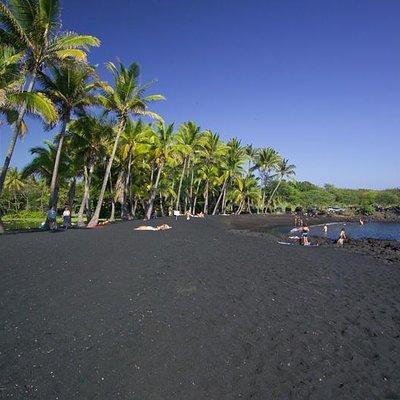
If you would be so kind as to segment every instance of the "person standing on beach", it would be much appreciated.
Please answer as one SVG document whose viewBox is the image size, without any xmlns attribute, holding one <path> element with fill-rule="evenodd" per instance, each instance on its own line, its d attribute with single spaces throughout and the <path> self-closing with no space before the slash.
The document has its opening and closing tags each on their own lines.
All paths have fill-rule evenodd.
<svg viewBox="0 0 400 400">
<path fill-rule="evenodd" d="M 56 211 L 54 206 L 48 210 L 47 216 L 49 224 L 49 227 L 52 231 L 57 229 L 56 221 L 57 215 Z"/>
<path fill-rule="evenodd" d="M 68 207 L 66 207 L 62 214 L 63 220 L 63 227 L 66 229 L 71 226 L 71 212 Z"/>
<path fill-rule="evenodd" d="M 328 230 L 328 226 L 325 224 L 323 228 L 325 236 L 327 234 Z"/>
<path fill-rule="evenodd" d="M 308 235 L 310 230 L 307 224 L 304 224 L 302 228 L 302 236 L 301 234 L 302 241 L 302 245 L 306 246 L 310 245 L 308 238 Z"/>
</svg>

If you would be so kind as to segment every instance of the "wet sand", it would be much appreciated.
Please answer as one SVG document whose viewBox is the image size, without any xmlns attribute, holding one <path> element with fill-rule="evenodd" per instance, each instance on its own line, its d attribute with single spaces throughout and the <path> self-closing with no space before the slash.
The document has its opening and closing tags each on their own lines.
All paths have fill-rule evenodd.
<svg viewBox="0 0 400 400">
<path fill-rule="evenodd" d="M 172 226 L 172 230 L 160 232 L 140 232 L 132 230 L 140 223 L 130 222 L 112 225 L 97 229 L 5 235 L 0 237 L 1 304 L 0 361 L 0 398 L 29 399 L 287 399 L 396 399 L 400 392 L 400 269 L 397 264 L 387 265 L 372 257 L 323 246 L 310 248 L 278 245 L 275 237 L 264 232 L 267 228 L 285 225 L 284 217 L 221 217 L 175 221 L 171 219 L 152 221 L 152 225 L 166 222 Z"/>
</svg>

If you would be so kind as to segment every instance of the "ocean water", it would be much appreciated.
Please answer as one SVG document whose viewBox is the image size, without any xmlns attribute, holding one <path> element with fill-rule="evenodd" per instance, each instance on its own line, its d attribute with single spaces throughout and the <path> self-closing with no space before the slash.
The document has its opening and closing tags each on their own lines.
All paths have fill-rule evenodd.
<svg viewBox="0 0 400 400">
<path fill-rule="evenodd" d="M 324 225 L 310 226 L 310 234 L 313 236 L 325 236 L 332 239 L 338 239 L 341 228 L 344 228 L 348 237 L 355 239 L 369 238 L 378 239 L 396 240 L 400 241 L 400 223 L 370 222 L 363 225 L 356 223 L 333 223 L 327 224 L 328 228 L 327 234 L 325 235 L 323 229 Z"/>
</svg>

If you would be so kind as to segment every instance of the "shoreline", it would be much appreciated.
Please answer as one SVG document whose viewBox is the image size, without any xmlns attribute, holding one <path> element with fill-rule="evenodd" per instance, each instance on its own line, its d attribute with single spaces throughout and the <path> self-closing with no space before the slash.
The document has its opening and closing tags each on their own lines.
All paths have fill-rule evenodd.
<svg viewBox="0 0 400 400">
<path fill-rule="evenodd" d="M 400 264 L 400 241 L 368 238 L 360 239 L 351 239 L 342 246 L 338 246 L 334 240 L 321 236 L 313 235 L 309 237 L 316 242 L 321 247 L 328 247 L 357 254 L 369 255 L 387 264 Z M 254 215 L 246 216 L 239 219 L 228 221 L 234 230 L 263 234 L 269 234 L 283 241 L 288 241 L 288 236 L 291 226 L 293 229 L 293 217 L 290 215 Z M 338 221 L 336 216 L 319 216 L 315 217 L 310 217 L 306 220 L 309 226 L 321 226 L 325 224 L 334 224 L 358 222 L 356 218 L 343 218 Z M 379 219 L 375 218 L 372 222 L 378 222 L 387 223 L 400 222 L 400 220 Z M 234 218 L 239 216 L 232 216 Z"/>
</svg>

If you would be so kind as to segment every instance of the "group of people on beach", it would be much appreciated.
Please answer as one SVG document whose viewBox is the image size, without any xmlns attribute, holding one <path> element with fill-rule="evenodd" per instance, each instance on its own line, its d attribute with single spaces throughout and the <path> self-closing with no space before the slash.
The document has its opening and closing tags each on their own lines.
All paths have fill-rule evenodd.
<svg viewBox="0 0 400 400">
<path fill-rule="evenodd" d="M 47 214 L 47 218 L 49 227 L 51 231 L 57 230 L 57 212 L 54 206 L 48 210 Z M 71 212 L 69 208 L 70 207 L 65 207 L 64 212 L 63 210 L 62 217 L 63 221 L 62 226 L 65 230 L 72 226 L 71 225 Z"/>
<path fill-rule="evenodd" d="M 299 240 L 299 244 L 305 246 L 309 246 L 310 244 L 309 237 L 310 229 L 307 223 L 303 221 L 301 217 L 295 214 L 294 219 L 295 230 L 300 233 Z M 335 242 L 337 244 L 341 246 L 345 244 L 349 240 L 344 227 L 342 227 L 340 231 L 339 236 Z M 323 227 L 324 234 L 327 235 L 328 231 L 328 224 L 325 224 Z M 360 225 L 364 225 L 364 221 L 360 217 L 359 222 Z"/>
<path fill-rule="evenodd" d="M 310 234 L 310 229 L 307 224 L 303 222 L 303 221 L 300 217 L 296 216 L 295 219 L 295 226 L 301 228 L 297 228 L 301 234 L 299 240 L 299 244 L 303 246 L 309 246 L 310 242 L 308 238 L 309 232 Z M 343 246 L 346 242 L 350 241 L 349 240 L 344 227 L 340 231 L 339 236 L 335 243 L 339 245 L 339 246 Z M 324 234 L 327 235 L 328 233 L 328 226 L 326 223 L 323 228 Z M 361 217 L 358 224 L 364 225 L 364 221 Z"/>
</svg>

